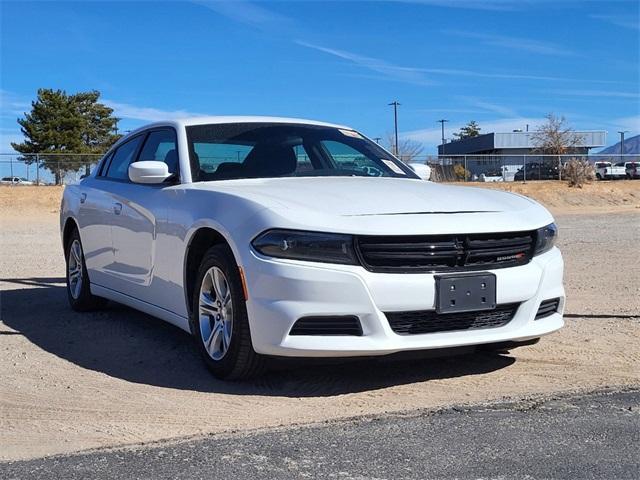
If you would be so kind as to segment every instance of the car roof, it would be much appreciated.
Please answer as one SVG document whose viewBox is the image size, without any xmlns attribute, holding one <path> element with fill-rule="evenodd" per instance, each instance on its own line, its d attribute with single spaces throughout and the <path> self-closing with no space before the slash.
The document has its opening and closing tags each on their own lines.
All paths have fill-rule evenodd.
<svg viewBox="0 0 640 480">
<path fill-rule="evenodd" d="M 172 119 L 165 121 L 158 121 L 139 128 L 131 132 L 132 134 L 149 128 L 162 126 L 185 127 L 198 125 L 217 124 L 252 123 L 273 123 L 294 124 L 322 126 L 352 130 L 352 128 L 347 126 L 325 122 L 306 119 L 285 117 L 265 116 L 203 116 L 199 117 L 192 117 Z"/>
</svg>

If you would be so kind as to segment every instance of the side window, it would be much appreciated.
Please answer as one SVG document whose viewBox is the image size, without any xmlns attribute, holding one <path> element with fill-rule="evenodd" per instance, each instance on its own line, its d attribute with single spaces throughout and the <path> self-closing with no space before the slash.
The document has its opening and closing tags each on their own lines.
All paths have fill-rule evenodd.
<svg viewBox="0 0 640 480">
<path fill-rule="evenodd" d="M 134 156 L 144 136 L 140 135 L 118 147 L 113 156 L 105 176 L 108 178 L 124 180 L 128 179 L 128 167 L 134 158 Z"/>
<path fill-rule="evenodd" d="M 101 163 L 99 173 L 98 171 L 98 176 L 106 176 L 106 172 L 112 157 L 113 157 L 113 152 L 110 152 L 103 160 Z"/>
<path fill-rule="evenodd" d="M 138 161 L 161 161 L 168 164 L 169 172 L 174 174 L 179 172 L 176 136 L 174 129 L 164 129 L 153 131 L 149 134 L 139 156 Z"/>
</svg>

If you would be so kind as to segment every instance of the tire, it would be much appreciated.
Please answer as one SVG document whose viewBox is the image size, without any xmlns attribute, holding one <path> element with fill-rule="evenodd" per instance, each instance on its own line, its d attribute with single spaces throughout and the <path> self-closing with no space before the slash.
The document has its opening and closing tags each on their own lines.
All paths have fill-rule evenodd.
<svg viewBox="0 0 640 480">
<path fill-rule="evenodd" d="M 233 254 L 227 245 L 217 245 L 210 248 L 205 254 L 198 271 L 194 285 L 190 321 L 191 329 L 196 345 L 207 367 L 218 379 L 237 380 L 249 378 L 262 372 L 264 368 L 264 357 L 256 353 L 253 348 L 241 277 Z"/>
<path fill-rule="evenodd" d="M 596 179 L 598 180 L 602 180 L 602 178 L 601 174 L 597 173 L 596 175 Z"/>
<path fill-rule="evenodd" d="M 108 303 L 106 299 L 91 294 L 89 277 L 86 267 L 82 245 L 78 230 L 74 229 L 70 236 L 65 247 L 66 271 L 66 288 L 69 303 L 72 309 L 79 312 L 83 312 L 97 310 L 102 308 Z"/>
</svg>

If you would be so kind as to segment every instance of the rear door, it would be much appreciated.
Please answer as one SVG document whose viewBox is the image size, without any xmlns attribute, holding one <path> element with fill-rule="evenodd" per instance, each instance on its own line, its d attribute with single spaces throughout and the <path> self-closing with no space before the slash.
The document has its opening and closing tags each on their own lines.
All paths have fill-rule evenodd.
<svg viewBox="0 0 640 480">
<path fill-rule="evenodd" d="M 80 195 L 80 204 L 78 212 L 78 220 L 86 265 L 91 282 L 98 285 L 106 286 L 110 282 L 109 270 L 114 258 L 111 234 L 112 212 L 112 202 L 107 192 L 104 188 L 107 184 L 102 180 L 101 173 L 105 172 L 115 153 L 111 152 L 104 159 L 96 176 L 87 177 L 81 181 L 78 187 Z"/>
<path fill-rule="evenodd" d="M 117 196 L 118 192 L 122 185 L 128 183 L 128 165 L 136 158 L 144 139 L 144 135 L 137 135 L 119 146 L 113 153 L 97 176 L 90 183 L 90 189 L 86 192 L 87 216 L 91 215 L 94 219 L 86 223 L 93 225 L 92 242 L 96 247 L 94 251 L 87 252 L 85 247 L 85 256 L 88 267 L 91 255 L 96 256 L 96 269 L 97 275 L 91 277 L 92 282 L 111 289 L 121 291 L 120 273 L 122 267 L 117 264 L 115 246 L 113 240 L 113 231 L 117 216 L 121 213 L 123 206 Z M 85 240 L 83 235 L 83 246 Z"/>
</svg>

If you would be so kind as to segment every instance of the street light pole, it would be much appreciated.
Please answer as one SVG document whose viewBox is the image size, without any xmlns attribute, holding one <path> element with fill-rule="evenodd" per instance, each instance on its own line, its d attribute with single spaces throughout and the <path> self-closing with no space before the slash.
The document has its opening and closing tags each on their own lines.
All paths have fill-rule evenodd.
<svg viewBox="0 0 640 480">
<path fill-rule="evenodd" d="M 394 143 L 394 155 L 397 156 L 399 155 L 398 148 L 398 128 L 397 111 L 397 107 L 401 105 L 397 100 L 394 100 L 394 101 L 387 105 L 392 106 L 393 106 L 394 110 L 394 128 L 395 132 Z"/>
<path fill-rule="evenodd" d="M 444 124 L 449 121 L 446 119 L 441 119 L 437 121 L 440 123 L 441 123 L 441 129 L 442 135 L 441 133 L 442 145 L 442 155 L 444 155 L 445 151 L 445 141 Z"/>
<path fill-rule="evenodd" d="M 618 131 L 618 134 L 619 132 L 621 138 L 620 145 L 620 153 L 622 157 L 625 153 L 624 140 L 625 133 L 629 132 L 627 131 Z"/>
</svg>

